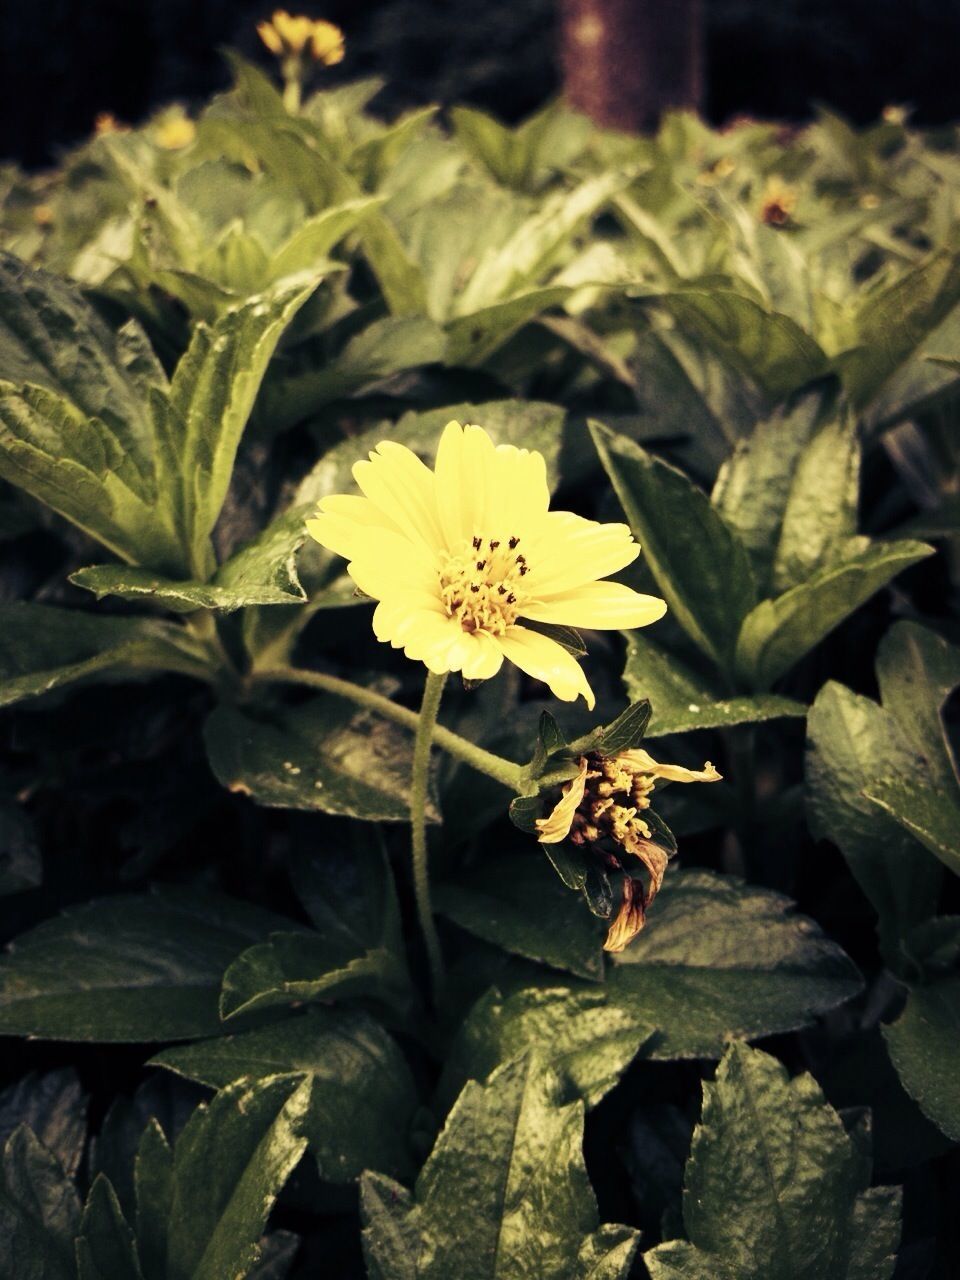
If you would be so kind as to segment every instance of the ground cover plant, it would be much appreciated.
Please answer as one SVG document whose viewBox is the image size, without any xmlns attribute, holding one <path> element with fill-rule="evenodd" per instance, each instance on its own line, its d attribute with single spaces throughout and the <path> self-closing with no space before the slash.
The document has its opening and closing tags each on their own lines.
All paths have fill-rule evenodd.
<svg viewBox="0 0 960 1280">
<path fill-rule="evenodd" d="M 264 39 L 280 58 L 278 82 L 234 58 L 235 86 L 194 115 L 174 106 L 135 131 L 110 118 L 51 174 L 0 178 L 0 698 L 4 750 L 0 797 L 2 1132 L 0 1275 L 58 1280 L 192 1280 L 365 1275 L 379 1279 L 948 1277 L 957 1271 L 960 793 L 951 741 L 959 649 L 960 148 L 954 128 L 922 135 L 897 108 L 862 132 L 825 113 L 801 131 L 744 119 L 719 132 L 676 114 L 651 138 L 620 137 L 553 105 L 513 130 L 470 108 L 378 118 L 375 82 L 313 92 L 307 72 L 339 55 L 330 33 L 278 23 Z"/>
</svg>

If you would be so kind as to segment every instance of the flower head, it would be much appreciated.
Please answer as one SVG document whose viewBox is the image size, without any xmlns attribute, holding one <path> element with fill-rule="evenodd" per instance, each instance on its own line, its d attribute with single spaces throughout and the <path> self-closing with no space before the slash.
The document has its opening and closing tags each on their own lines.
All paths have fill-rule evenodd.
<svg viewBox="0 0 960 1280">
<path fill-rule="evenodd" d="M 184 115 L 172 115 L 163 121 L 157 126 L 154 137 L 158 146 L 166 150 L 177 150 L 182 149 L 191 144 L 196 136 L 196 127 L 193 121 Z"/>
<path fill-rule="evenodd" d="M 471 681 L 493 677 L 507 658 L 528 674 L 547 683 L 556 696 L 570 702 L 581 694 L 592 708 L 595 699 L 579 664 L 560 643 L 522 624 L 520 619 L 594 629 L 636 628 L 658 620 L 667 608 L 662 600 L 601 579 L 633 562 L 640 550 L 626 525 L 598 523 L 564 511 L 550 511 L 545 461 L 539 452 L 494 443 L 482 428 L 450 422 L 443 432 L 433 472 L 409 448 L 387 440 L 352 470 L 363 496 L 336 495 L 321 500 L 317 517 L 307 521 L 308 532 L 325 547 L 349 559 L 348 571 L 361 591 L 379 601 L 372 620 L 376 636 L 437 673 L 459 671 Z"/>
<path fill-rule="evenodd" d="M 327 67 L 342 61 L 344 56 L 344 39 L 342 31 L 334 24 L 324 20 L 315 20 L 305 16 L 293 16 L 283 10 L 277 10 L 269 22 L 261 22 L 257 28 L 259 36 L 268 49 L 278 57 L 301 57 L 306 55 Z"/>
<path fill-rule="evenodd" d="M 112 112 L 101 112 L 96 117 L 94 123 L 94 130 L 95 136 L 99 137 L 113 134 L 129 132 L 129 127 L 121 123 Z"/>
<path fill-rule="evenodd" d="M 674 845 L 664 846 L 660 822 L 654 822 L 650 813 L 651 796 L 658 782 L 718 782 L 722 777 L 708 760 L 701 771 L 658 762 L 643 749 L 635 748 L 608 757 L 593 752 L 580 758 L 578 775 L 565 784 L 559 800 L 549 814 L 535 822 L 541 844 L 556 844 L 566 839 L 595 853 L 606 868 L 624 870 L 621 906 L 608 931 L 604 946 L 607 951 L 621 952 L 644 925 L 646 911 L 659 891 Z M 637 876 L 642 866 L 650 880 L 648 888 Z"/>
<path fill-rule="evenodd" d="M 796 189 L 786 183 L 780 177 L 772 176 L 766 184 L 761 201 L 760 218 L 763 223 L 777 227 L 787 225 L 796 207 L 798 199 Z"/>
</svg>

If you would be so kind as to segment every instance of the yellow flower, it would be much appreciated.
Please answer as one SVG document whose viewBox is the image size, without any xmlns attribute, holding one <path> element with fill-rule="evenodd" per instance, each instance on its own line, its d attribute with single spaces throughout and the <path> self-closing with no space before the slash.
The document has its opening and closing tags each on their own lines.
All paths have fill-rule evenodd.
<svg viewBox="0 0 960 1280">
<path fill-rule="evenodd" d="M 342 62 L 344 55 L 344 39 L 342 31 L 332 23 L 324 20 L 314 20 L 305 16 L 291 16 L 287 11 L 279 10 L 274 13 L 270 22 L 263 22 L 258 25 L 257 32 L 268 49 L 278 57 L 301 57 L 306 51 L 315 60 L 327 66 Z"/>
<path fill-rule="evenodd" d="M 308 532 L 325 547 L 348 559 L 348 571 L 361 591 L 379 601 L 372 620 L 376 636 L 437 673 L 460 671 L 472 681 L 494 677 L 506 658 L 528 674 L 547 683 L 557 697 L 570 702 L 581 694 L 592 708 L 595 698 L 577 661 L 554 639 L 520 624 L 520 619 L 594 629 L 636 628 L 658 620 L 666 610 L 665 602 L 616 583 L 598 581 L 633 562 L 640 550 L 626 525 L 598 523 L 564 511 L 550 511 L 545 459 L 539 452 L 494 443 L 482 428 L 450 422 L 442 434 L 433 472 L 408 448 L 388 440 L 352 469 L 363 496 L 336 495 L 321 500 L 318 516 L 307 521 Z"/>
<path fill-rule="evenodd" d="M 181 115 L 176 115 L 168 118 L 157 126 L 154 137 L 158 146 L 166 150 L 177 150 L 185 148 L 194 141 L 196 134 L 196 126 L 188 117 Z"/>
<path fill-rule="evenodd" d="M 52 227 L 55 221 L 55 216 L 53 208 L 46 204 L 40 204 L 33 207 L 32 215 L 35 225 L 40 228 L 46 230 Z"/>
</svg>

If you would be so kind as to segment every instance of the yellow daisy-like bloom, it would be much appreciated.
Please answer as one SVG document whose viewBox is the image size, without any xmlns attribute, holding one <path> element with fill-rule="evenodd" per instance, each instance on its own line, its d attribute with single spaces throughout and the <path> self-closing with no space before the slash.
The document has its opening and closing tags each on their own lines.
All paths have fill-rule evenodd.
<svg viewBox="0 0 960 1280">
<path fill-rule="evenodd" d="M 592 629 L 636 628 L 657 621 L 666 611 L 665 601 L 601 579 L 628 566 L 641 551 L 625 524 L 600 524 L 565 511 L 550 511 L 545 459 L 539 452 L 494 443 L 481 427 L 449 422 L 442 435 L 433 472 L 407 447 L 388 440 L 352 469 L 363 496 L 336 495 L 321 500 L 317 517 L 307 521 L 308 531 L 321 545 L 348 559 L 348 571 L 361 591 L 379 601 L 373 619 L 375 635 L 436 673 L 459 672 L 472 681 L 494 677 L 506 658 L 528 674 L 547 683 L 557 698 L 572 702 L 580 694 L 592 708 L 595 698 L 577 661 L 556 640 L 520 624 L 520 619 Z"/>
<path fill-rule="evenodd" d="M 192 120 L 185 116 L 172 116 L 158 125 L 154 136 L 158 146 L 166 150 L 177 150 L 182 149 L 191 144 L 196 136 L 196 127 Z"/>
<path fill-rule="evenodd" d="M 343 60 L 345 50 L 343 33 L 336 25 L 324 20 L 315 20 L 305 16 L 293 16 L 283 10 L 277 10 L 270 21 L 260 23 L 257 28 L 259 36 L 268 49 L 278 57 L 301 56 L 306 52 L 315 60 L 327 66 L 333 65 Z"/>
</svg>

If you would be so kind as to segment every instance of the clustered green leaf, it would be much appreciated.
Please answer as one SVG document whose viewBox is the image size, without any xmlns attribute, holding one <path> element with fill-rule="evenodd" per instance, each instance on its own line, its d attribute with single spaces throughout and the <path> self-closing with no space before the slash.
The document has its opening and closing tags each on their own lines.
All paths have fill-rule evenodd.
<svg viewBox="0 0 960 1280">
<path fill-rule="evenodd" d="M 827 113 L 791 135 L 754 120 L 720 131 L 673 113 L 652 137 L 621 137 L 553 103 L 514 129 L 466 106 L 379 119 L 372 80 L 314 94 L 293 114 L 266 75 L 233 55 L 234 85 L 204 106 L 182 148 L 160 146 L 157 122 L 92 138 L 47 175 L 0 171 L 0 538 L 6 559 L 0 590 L 0 907 L 0 1033 L 11 1047 L 0 1081 L 0 1275 L 23 1280 L 280 1280 L 326 1273 L 383 1280 L 752 1280 L 889 1280 L 898 1261 L 902 1182 L 907 1185 L 903 1265 L 919 1267 L 949 1238 L 959 1133 L 960 789 L 956 768 L 960 275 L 957 130 L 926 135 L 893 117 L 859 132 Z M 447 684 L 427 804 L 435 907 L 448 976 L 428 990 L 407 863 L 412 745 L 423 672 L 373 641 L 369 607 L 337 558 L 306 537 L 305 520 L 322 497 L 351 491 L 353 465 L 386 438 L 430 461 L 448 420 L 480 423 L 496 442 L 541 451 L 556 506 L 629 526 L 644 552 L 627 579 L 669 603 L 664 622 L 623 636 L 549 632 L 588 666 L 598 709 L 557 707 L 515 669 L 473 690 Z M 644 815 L 658 848 L 677 857 L 638 937 L 616 956 L 601 950 L 620 866 L 610 851 L 535 837 L 584 758 L 606 759 L 644 745 L 659 761 L 718 762 L 723 783 L 658 790 Z M 792 191 L 786 220 L 767 216 L 771 183 Z"/>
</svg>

